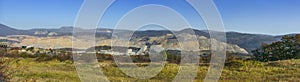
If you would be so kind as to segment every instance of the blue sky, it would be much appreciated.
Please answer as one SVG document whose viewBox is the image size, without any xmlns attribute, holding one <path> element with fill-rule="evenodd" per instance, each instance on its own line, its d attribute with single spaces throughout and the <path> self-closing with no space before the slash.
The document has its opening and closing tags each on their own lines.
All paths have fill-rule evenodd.
<svg viewBox="0 0 300 82">
<path fill-rule="evenodd" d="M 218 8 L 221 15 L 227 31 L 234 31 L 250 33 L 270 34 L 275 35 L 285 34 L 292 33 L 300 33 L 300 0 L 214 0 L 216 5 Z M 80 7 L 83 1 L 84 0 L 0 0 L 0 22 L 9 26 L 20 29 L 43 28 L 59 28 L 62 26 L 71 26 L 73 25 Z M 117 0 L 108 10 L 105 14 L 101 22 L 99 23 L 100 27 L 105 27 L 110 28 L 114 26 L 122 16 L 132 9 L 146 4 L 157 4 L 167 6 L 175 10 L 184 16 L 191 25 L 199 29 L 206 30 L 205 26 L 203 22 L 196 12 L 189 4 L 183 0 Z"/>
</svg>

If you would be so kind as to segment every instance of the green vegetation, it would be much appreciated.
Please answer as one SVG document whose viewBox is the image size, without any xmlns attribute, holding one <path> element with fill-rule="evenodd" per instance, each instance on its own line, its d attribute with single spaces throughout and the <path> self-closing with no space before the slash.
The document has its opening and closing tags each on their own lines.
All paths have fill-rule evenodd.
<svg viewBox="0 0 300 82">
<path fill-rule="evenodd" d="M 45 82 L 61 81 L 63 82 L 72 81 L 70 82 L 80 81 L 78 77 L 72 62 L 68 61 L 62 62 L 52 60 L 54 61 L 51 61 L 39 62 L 32 58 L 22 58 L 18 59 L 15 59 L 18 61 L 14 64 L 10 64 L 13 66 L 18 66 L 23 68 L 13 68 L 19 70 L 13 74 L 11 79 L 14 81 L 18 82 L 19 81 L 27 81 L 32 82 L 30 81 Z"/>
<path fill-rule="evenodd" d="M 257 60 L 266 62 L 267 61 L 288 60 L 286 59 L 299 59 L 300 57 L 300 35 L 296 35 L 294 36 L 283 36 L 281 40 L 282 41 L 275 42 L 269 45 L 267 44 L 262 45 L 262 47 L 258 49 L 253 51 L 253 53 L 255 57 Z"/>
<path fill-rule="evenodd" d="M 15 60 L 1 57 L 0 60 L 0 80 L 1 82 L 5 81 L 3 82 L 10 81 L 11 77 L 12 79 L 12 74 L 17 71 L 15 68 L 21 68 L 18 66 L 11 66 L 12 63 L 13 65 L 16 61 Z"/>
</svg>

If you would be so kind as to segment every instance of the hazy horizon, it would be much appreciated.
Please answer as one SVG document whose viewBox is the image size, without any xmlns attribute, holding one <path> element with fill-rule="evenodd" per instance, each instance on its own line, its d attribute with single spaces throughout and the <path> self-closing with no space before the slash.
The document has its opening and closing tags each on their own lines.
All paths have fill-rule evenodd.
<svg viewBox="0 0 300 82">
<path fill-rule="evenodd" d="M 300 32 L 292 32 L 288 33 L 276 34 L 260 33 L 254 32 L 243 32 L 236 30 L 229 30 L 225 29 L 225 32 L 235 32 L 249 34 L 258 34 L 267 35 L 278 36 L 292 34 L 300 34 Z M 24 30 L 39 29 L 59 29 L 63 27 L 72 27 L 74 26 L 63 25 L 59 27 L 50 27 L 46 28 L 44 27 L 28 28 L 24 29 L 23 27 L 23 29 L 17 28 L 4 24 L 2 25 L 5 25 L 12 28 L 20 30 Z M 152 30 L 156 31 L 167 30 L 165 29 L 140 29 L 137 31 L 150 31 Z M 198 30 L 206 31 L 209 29 L 204 29 L 192 28 Z M 115 28 L 105 27 L 101 27 L 103 29 L 113 29 Z M 116 29 L 119 30 L 128 30 L 132 31 L 134 30 L 128 29 Z M 190 29 L 188 28 L 183 28 L 185 29 L 174 30 L 177 31 L 183 30 L 186 29 Z M 99 29 L 100 27 L 96 28 Z M 0 23 L 1 24 L 3 23 Z"/>
<path fill-rule="evenodd" d="M 225 27 L 225 31 L 228 32 L 232 31 L 236 32 L 256 34 L 281 35 L 295 33 L 300 33 L 300 23 L 297 22 L 300 21 L 300 11 L 297 9 L 300 8 L 300 1 L 296 0 L 250 0 L 246 1 L 232 0 L 214 0 L 215 3 L 223 20 Z M 65 26 L 73 26 L 77 16 L 77 14 L 84 0 L 28 0 L 24 1 L 16 0 L 0 0 L 0 23 L 4 24 L 11 27 L 18 29 L 48 28 L 46 29 L 59 28 Z M 174 9 L 185 17 L 188 22 L 196 29 L 203 30 L 207 30 L 206 26 L 202 19 L 190 5 L 182 0 L 168 0 L 162 1 L 160 0 L 142 1 L 137 0 L 129 2 L 124 1 L 120 0 L 122 1 L 117 1 L 108 9 L 103 18 L 99 23 L 99 27 L 103 27 L 112 29 L 114 26 L 122 16 L 132 9 L 139 6 L 147 4 L 157 4 L 167 6 Z"/>
</svg>

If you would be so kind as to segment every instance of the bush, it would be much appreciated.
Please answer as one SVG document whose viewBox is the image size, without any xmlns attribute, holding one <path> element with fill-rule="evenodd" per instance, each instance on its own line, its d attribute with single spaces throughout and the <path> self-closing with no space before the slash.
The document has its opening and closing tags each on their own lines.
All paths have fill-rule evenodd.
<svg viewBox="0 0 300 82">
<path fill-rule="evenodd" d="M 263 67 L 265 64 L 261 62 L 257 61 L 249 60 L 235 60 L 225 63 L 225 66 L 234 67 Z"/>
<path fill-rule="evenodd" d="M 14 66 L 11 65 L 14 64 L 18 63 L 19 60 L 18 59 L 14 59 L 6 58 L 2 56 L 1 55 L 0 62 L 0 82 L 9 82 L 11 80 L 12 76 L 12 74 L 16 73 L 17 72 L 21 70 L 16 70 L 16 68 L 23 68 L 19 66 L 12 67 Z"/>
<path fill-rule="evenodd" d="M 298 38 L 299 40 L 300 35 L 295 35 L 297 36 L 283 36 L 281 40 L 282 41 L 275 42 L 269 45 L 264 45 L 260 48 L 256 50 L 252 51 L 253 55 L 254 55 L 256 60 L 263 61 L 263 62 L 272 61 L 282 60 L 293 59 L 299 59 L 300 57 L 300 44 Z"/>
<path fill-rule="evenodd" d="M 39 54 L 37 57 L 36 61 L 40 61 L 39 62 L 52 60 L 53 58 L 46 54 Z"/>
<path fill-rule="evenodd" d="M 233 61 L 232 61 L 225 63 L 225 66 L 236 67 L 240 67 L 245 66 L 244 61 L 240 60 L 235 60 Z"/>
<path fill-rule="evenodd" d="M 52 57 L 52 59 L 56 59 L 62 62 L 63 61 L 72 60 L 72 53 L 70 52 L 64 52 L 66 53 L 59 54 Z"/>
</svg>

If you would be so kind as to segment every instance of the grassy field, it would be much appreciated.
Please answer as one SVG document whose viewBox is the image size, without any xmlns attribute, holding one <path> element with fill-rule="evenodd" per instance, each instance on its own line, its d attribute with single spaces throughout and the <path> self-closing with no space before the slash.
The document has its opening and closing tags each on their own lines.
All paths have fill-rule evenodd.
<svg viewBox="0 0 300 82">
<path fill-rule="evenodd" d="M 222 82 L 243 82 L 264 81 L 262 82 L 269 81 L 289 81 L 291 82 L 300 81 L 300 60 L 287 60 L 283 61 L 269 62 L 265 63 L 253 61 L 234 61 L 230 66 L 226 66 L 223 71 L 220 80 Z M 21 82 L 27 81 L 33 82 L 31 81 L 44 82 L 76 82 L 80 81 L 75 69 L 74 65 L 69 61 L 62 62 L 56 61 L 38 62 L 33 59 L 26 58 L 28 59 L 19 59 L 9 66 L 11 70 L 17 70 L 12 76 L 12 81 Z M 105 75 L 108 76 L 108 79 L 113 82 L 170 82 L 174 78 L 177 73 L 179 66 L 175 64 L 167 64 L 160 74 L 154 77 L 149 80 L 145 80 L 132 78 L 126 75 L 121 71 L 113 64 L 108 63 L 103 67 L 102 67 Z M 197 74 L 198 74 L 195 81 L 200 82 L 204 79 L 208 69 L 208 66 L 199 66 Z"/>
</svg>

